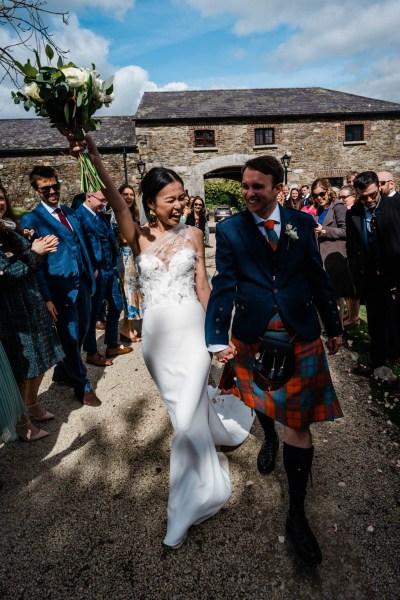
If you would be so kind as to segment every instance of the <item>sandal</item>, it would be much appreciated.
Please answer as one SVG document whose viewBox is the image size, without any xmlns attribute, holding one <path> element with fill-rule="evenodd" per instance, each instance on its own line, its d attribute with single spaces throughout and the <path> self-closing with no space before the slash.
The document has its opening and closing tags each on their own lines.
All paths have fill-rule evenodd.
<svg viewBox="0 0 400 600">
<path fill-rule="evenodd" d="M 101 367 L 111 366 L 114 362 L 112 360 L 103 356 L 99 353 L 98 352 L 92 355 L 87 354 L 86 357 L 86 363 L 96 366 Z"/>
</svg>

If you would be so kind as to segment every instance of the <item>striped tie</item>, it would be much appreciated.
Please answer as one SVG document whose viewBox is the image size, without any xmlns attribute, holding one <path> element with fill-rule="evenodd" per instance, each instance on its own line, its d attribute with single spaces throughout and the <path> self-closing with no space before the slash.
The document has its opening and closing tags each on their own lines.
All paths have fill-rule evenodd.
<svg viewBox="0 0 400 600">
<path fill-rule="evenodd" d="M 267 220 L 262 223 L 262 224 L 266 231 L 267 236 L 269 244 L 273 251 L 275 251 L 277 247 L 279 239 L 277 234 L 274 230 L 275 222 L 274 220 Z"/>
</svg>

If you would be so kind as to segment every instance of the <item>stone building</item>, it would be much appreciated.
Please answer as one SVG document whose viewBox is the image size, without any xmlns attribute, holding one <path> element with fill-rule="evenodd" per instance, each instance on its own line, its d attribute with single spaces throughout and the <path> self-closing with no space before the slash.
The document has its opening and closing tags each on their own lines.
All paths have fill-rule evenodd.
<svg viewBox="0 0 400 600">
<path fill-rule="evenodd" d="M 400 104 L 373 99 L 320 88 L 285 88 L 287 89 L 219 90 L 171 92 L 145 92 L 134 117 L 102 117 L 102 129 L 94 135 L 106 164 L 117 184 L 127 181 L 137 188 L 140 180 L 137 165 L 139 159 L 145 162 L 145 168 L 162 165 L 175 169 L 183 178 L 189 193 L 204 195 L 204 178 L 219 177 L 240 179 L 240 168 L 247 159 L 262 154 L 269 154 L 280 158 L 286 151 L 292 155 L 287 183 L 292 186 L 310 183 L 317 177 L 326 176 L 337 186 L 348 171 L 372 169 L 392 171 L 400 189 Z M 15 204 L 29 208 L 36 204 L 37 198 L 29 186 L 28 175 L 34 164 L 47 164 L 56 167 L 62 181 L 62 199 L 68 202 L 80 191 L 79 172 L 75 160 L 69 156 L 65 138 L 49 126 L 46 118 L 0 120 L 0 179 Z"/>
<path fill-rule="evenodd" d="M 400 184 L 400 104 L 378 100 L 321 88 L 289 88 L 285 89 L 253 89 L 164 92 L 145 92 L 138 108 L 135 118 L 138 150 L 148 169 L 154 166 L 164 165 L 175 169 L 183 178 L 190 194 L 204 194 L 204 178 L 223 177 L 238 179 L 241 165 L 248 159 L 261 154 L 268 154 L 280 158 L 286 151 L 292 155 L 287 183 L 292 186 L 310 183 L 317 177 L 328 177 L 334 185 L 340 185 L 349 170 L 391 170 Z"/>
<path fill-rule="evenodd" d="M 57 130 L 51 128 L 47 119 L 38 118 L 34 119 L 18 119 L 0 120 L 0 179 L 14 205 L 30 209 L 37 204 L 38 198 L 29 185 L 28 175 L 34 165 L 39 164 L 54 166 L 57 170 L 62 184 L 62 201 L 69 204 L 75 194 L 80 192 L 79 169 L 75 159 L 69 155 L 67 141 Z M 108 168 L 117 184 L 123 184 L 125 180 L 137 187 L 137 160 L 134 122 L 132 117 L 101 117 L 102 126 L 101 130 L 93 134 Z"/>
</svg>

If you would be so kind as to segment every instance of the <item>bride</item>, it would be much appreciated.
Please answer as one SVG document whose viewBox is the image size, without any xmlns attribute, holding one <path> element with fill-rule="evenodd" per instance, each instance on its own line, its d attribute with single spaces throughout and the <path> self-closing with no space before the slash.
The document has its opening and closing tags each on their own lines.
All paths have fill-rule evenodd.
<svg viewBox="0 0 400 600">
<path fill-rule="evenodd" d="M 251 411 L 238 400 L 227 397 L 218 405 L 209 401 L 207 390 L 210 356 L 205 344 L 204 331 L 205 312 L 210 292 L 205 265 L 205 254 L 202 230 L 179 223 L 186 202 L 183 180 L 172 170 L 160 167 L 153 168 L 144 177 L 141 184 L 143 205 L 148 221 L 142 228 L 137 225 L 104 166 L 92 138 L 88 135 L 85 142 L 71 141 L 73 155 L 83 150 L 86 146 L 105 186 L 103 192 L 114 211 L 121 232 L 135 254 L 141 288 L 144 296 L 144 310 L 142 344 L 144 360 L 166 406 L 174 431 L 170 461 L 170 490 L 168 502 L 168 524 L 164 544 L 176 549 L 181 546 L 190 527 L 216 514 L 229 498 L 231 490 L 226 456 L 217 453 L 215 445 L 236 445 L 245 440 L 252 423 Z M 217 416 L 216 405 L 222 414 Z"/>
</svg>

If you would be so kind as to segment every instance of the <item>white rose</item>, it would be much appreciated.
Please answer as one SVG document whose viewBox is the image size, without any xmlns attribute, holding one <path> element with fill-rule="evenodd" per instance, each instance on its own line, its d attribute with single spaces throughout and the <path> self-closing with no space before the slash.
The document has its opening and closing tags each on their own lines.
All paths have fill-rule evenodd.
<svg viewBox="0 0 400 600">
<path fill-rule="evenodd" d="M 100 94 L 99 92 L 98 99 L 99 101 L 107 106 L 114 100 L 114 95 L 113 93 L 108 95 L 101 92 Z"/>
<path fill-rule="evenodd" d="M 25 84 L 23 91 L 24 95 L 25 95 L 38 102 L 43 103 L 44 101 L 40 96 L 40 91 L 38 85 L 34 82 L 31 83 L 26 85 Z"/>
<path fill-rule="evenodd" d="M 68 83 L 70 88 L 75 89 L 80 87 L 86 83 L 88 76 L 86 72 L 78 68 L 71 67 L 62 69 L 62 71 Z"/>
</svg>

